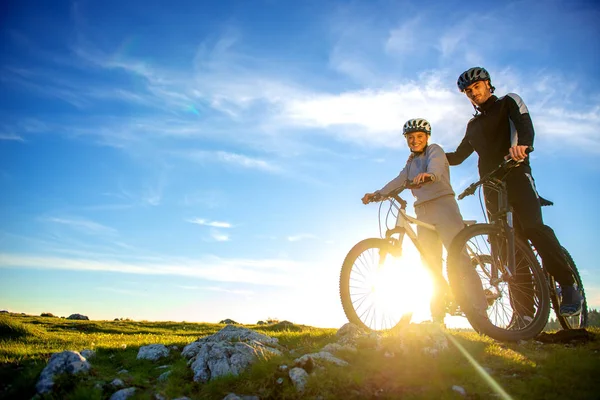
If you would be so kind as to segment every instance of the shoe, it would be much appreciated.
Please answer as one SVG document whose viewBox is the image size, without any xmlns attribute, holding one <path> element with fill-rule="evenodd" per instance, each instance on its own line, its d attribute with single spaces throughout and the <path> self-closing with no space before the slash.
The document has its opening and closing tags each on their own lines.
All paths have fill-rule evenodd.
<svg viewBox="0 0 600 400">
<path fill-rule="evenodd" d="M 560 307 L 560 316 L 571 316 L 578 315 L 581 311 L 583 302 L 583 298 L 579 291 L 575 287 L 574 285 L 570 285 L 563 287 L 561 287 L 562 299 Z"/>
</svg>

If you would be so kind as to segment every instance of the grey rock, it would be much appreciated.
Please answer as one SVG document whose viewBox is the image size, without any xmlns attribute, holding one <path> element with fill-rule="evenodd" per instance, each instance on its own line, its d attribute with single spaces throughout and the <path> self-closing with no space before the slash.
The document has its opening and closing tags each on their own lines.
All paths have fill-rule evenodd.
<svg viewBox="0 0 600 400">
<path fill-rule="evenodd" d="M 158 393 L 154 395 L 154 400 L 168 400 L 167 397 L 166 397 L 161 394 L 158 394 Z"/>
<path fill-rule="evenodd" d="M 87 316 L 80 314 L 75 313 L 77 314 L 72 314 L 66 319 L 73 320 L 89 320 L 89 318 Z"/>
<path fill-rule="evenodd" d="M 348 345 L 344 345 L 337 343 L 330 343 L 328 344 L 322 348 L 322 352 L 323 351 L 331 353 L 334 353 L 338 351 L 349 351 L 355 353 L 357 352 L 357 350 L 354 346 Z"/>
<path fill-rule="evenodd" d="M 266 354 L 275 354 L 280 355 L 279 350 L 263 346 L 259 343 L 231 342 L 208 342 L 203 344 L 196 356 L 190 360 L 192 369 L 194 372 L 194 381 L 199 382 L 206 382 L 217 377 L 228 375 L 232 375 L 237 376 L 260 357 L 262 357 Z"/>
<path fill-rule="evenodd" d="M 89 349 L 85 349 L 86 350 L 82 350 L 80 353 L 85 359 L 89 359 L 95 356 L 96 354 L 94 350 Z"/>
<path fill-rule="evenodd" d="M 111 382 L 111 386 L 115 387 L 116 388 L 123 388 L 125 385 L 124 381 L 118 378 L 116 378 Z"/>
<path fill-rule="evenodd" d="M 129 374 L 129 371 L 125 369 L 122 369 L 118 371 L 117 374 L 121 375 L 128 374 Z"/>
<path fill-rule="evenodd" d="M 206 382 L 217 377 L 228 375 L 237 375 L 258 359 L 283 354 L 278 348 L 278 340 L 242 327 L 228 325 L 216 334 L 202 338 L 186 346 L 181 355 L 189 359 L 188 363 L 194 372 L 194 382 Z"/>
<path fill-rule="evenodd" d="M 259 397 L 257 396 L 238 395 L 234 393 L 230 393 L 224 397 L 223 400 L 259 400 Z"/>
<path fill-rule="evenodd" d="M 276 383 L 280 385 L 284 383 L 284 379 L 280 377 L 280 379 L 279 377 L 276 381 Z"/>
<path fill-rule="evenodd" d="M 169 349 L 165 346 L 161 344 L 151 344 L 153 345 L 141 346 L 138 352 L 137 359 L 147 359 L 152 361 L 156 361 L 160 359 L 169 355 Z"/>
<path fill-rule="evenodd" d="M 328 362 L 335 364 L 339 366 L 347 366 L 349 363 L 334 356 L 328 352 L 322 351 L 317 353 L 306 354 L 301 357 L 297 358 L 294 362 L 296 366 L 303 366 L 308 363 L 312 363 L 311 359 L 314 360 L 320 360 Z"/>
<path fill-rule="evenodd" d="M 462 387 L 457 385 L 453 385 L 455 386 L 452 386 L 452 390 L 458 393 L 463 396 L 466 396 L 466 390 Z"/>
<path fill-rule="evenodd" d="M 128 388 L 122 389 L 116 392 L 111 395 L 110 400 L 125 400 L 134 395 L 136 390 L 135 386 L 130 388 Z"/>
<path fill-rule="evenodd" d="M 195 356 L 202 344 L 209 342 L 219 342 L 223 341 L 236 342 L 258 342 L 264 345 L 268 345 L 272 347 L 279 347 L 278 339 L 259 333 L 243 327 L 228 325 L 215 334 L 205 337 L 203 337 L 185 346 L 181 355 L 189 359 Z"/>
<path fill-rule="evenodd" d="M 76 374 L 89 371 L 91 365 L 82 357 L 80 353 L 72 351 L 65 351 L 53 354 L 45 368 L 41 372 L 40 377 L 36 385 L 36 389 L 38 393 L 46 393 L 51 391 L 54 384 L 54 378 L 58 375 L 63 373 Z"/>
<path fill-rule="evenodd" d="M 289 376 L 293 384 L 296 389 L 296 391 L 301 393 L 304 392 L 308 378 L 308 374 L 305 370 L 301 368 L 296 367 L 289 370 Z"/>
<path fill-rule="evenodd" d="M 163 382 L 167 380 L 171 374 L 171 371 L 167 371 L 163 373 L 158 377 L 158 381 L 160 382 Z"/>
<path fill-rule="evenodd" d="M 338 342 L 344 345 L 347 344 L 351 344 L 355 343 L 358 338 L 364 337 L 368 337 L 369 333 L 356 325 L 351 323 L 346 323 L 335 333 L 338 338 Z"/>
</svg>

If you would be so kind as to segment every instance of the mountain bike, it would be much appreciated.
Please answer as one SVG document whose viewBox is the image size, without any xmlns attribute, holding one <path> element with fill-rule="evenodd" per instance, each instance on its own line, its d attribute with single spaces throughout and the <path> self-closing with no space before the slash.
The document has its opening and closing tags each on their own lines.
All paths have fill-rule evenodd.
<svg viewBox="0 0 600 400">
<path fill-rule="evenodd" d="M 569 316 L 564 316 L 560 315 L 560 307 L 562 302 L 561 289 L 560 285 L 556 282 L 553 276 L 549 274 L 543 266 L 543 261 L 535 248 L 531 242 L 529 242 L 536 257 L 542 266 L 548 280 L 550 297 L 553 309 L 557 320 L 563 329 L 575 329 L 586 328 L 588 321 L 588 315 L 587 302 L 584 287 L 579 273 L 575 263 L 572 257 L 566 248 L 562 247 L 563 255 L 568 266 L 571 271 L 572 276 L 576 286 L 583 298 L 583 302 L 581 312 L 575 315 Z M 540 206 L 552 206 L 553 202 L 540 197 Z"/>
<path fill-rule="evenodd" d="M 390 301 L 388 296 L 380 294 L 381 287 L 387 286 L 389 290 L 401 293 L 403 288 L 414 283 L 397 279 L 394 272 L 402 268 L 415 268 L 404 265 L 410 261 L 402 258 L 404 236 L 408 237 L 420 255 L 424 255 L 423 249 L 410 223 L 435 231 L 435 226 L 420 221 L 406 213 L 407 202 L 399 197 L 401 191 L 415 187 L 408 183 L 386 196 L 380 196 L 372 201 L 390 201 L 390 207 L 386 217 L 386 223 L 392 213 L 397 211 L 395 227 L 386 229 L 385 237 L 365 239 L 357 243 L 346 256 L 342 266 L 339 285 L 341 302 L 346 316 L 350 322 L 367 329 L 377 331 L 397 329 L 410 322 L 412 314 L 399 311 L 399 304 Z M 484 254 L 475 247 L 472 248 L 469 242 L 458 250 L 462 254 L 462 262 L 458 261 L 461 257 L 455 256 L 456 260 L 452 265 L 457 271 L 450 273 L 451 264 L 447 265 L 449 277 L 453 275 L 453 280 L 448 283 L 441 273 L 430 271 L 439 288 L 447 293 L 453 293 L 458 302 L 454 301 L 452 295 L 445 297 L 446 312 L 452 315 L 464 315 L 476 330 L 498 340 L 518 340 L 532 337 L 531 330 L 521 330 L 519 325 L 513 326 L 508 330 L 483 321 L 487 316 L 482 317 L 486 310 L 477 309 L 471 303 L 470 290 L 465 283 L 474 281 L 468 277 L 477 274 L 474 279 L 486 280 L 477 271 L 484 271 L 494 264 L 492 252 Z M 546 305 L 548 301 L 547 286 L 543 285 L 545 278 L 529 247 L 522 246 L 521 251 L 529 251 L 538 283 L 546 292 L 542 295 Z M 498 285 L 490 274 L 488 284 L 484 286 L 485 300 L 491 308 L 499 296 L 491 289 Z M 548 307 L 541 315 L 547 319 Z M 476 221 L 464 221 L 467 226 Z M 464 291 L 463 295 L 457 296 L 459 291 Z M 458 277 L 463 280 L 458 283 Z"/>
<path fill-rule="evenodd" d="M 512 169 L 518 167 L 520 163 L 509 158 L 492 171 L 471 185 L 458 196 L 459 200 L 475 193 L 476 189 L 481 186 L 491 189 L 489 193 L 496 192 L 498 197 L 498 211 L 490 216 L 490 223 L 471 225 L 460 232 L 454 240 L 449 253 L 448 267 L 450 283 L 457 288 L 457 296 L 462 296 L 460 269 L 458 265 L 460 253 L 465 251 L 478 253 L 488 258 L 488 263 L 478 266 L 477 272 L 486 286 L 485 290 L 490 306 L 487 311 L 487 318 L 473 318 L 471 322 L 475 329 L 487 332 L 491 330 L 506 340 L 515 340 L 518 335 L 527 338 L 536 337 L 547 323 L 551 302 L 559 318 L 560 298 L 555 281 L 540 265 L 531 243 L 517 236 L 513 224 L 513 211 L 509 204 L 505 178 Z M 571 317 L 560 317 L 561 324 L 578 325 Z M 569 254 L 570 264 L 579 286 L 581 282 L 574 263 Z M 469 314 L 471 310 L 465 309 L 465 313 Z M 470 306 L 463 301 L 466 309 Z M 519 332 L 516 336 L 514 330 Z"/>
</svg>

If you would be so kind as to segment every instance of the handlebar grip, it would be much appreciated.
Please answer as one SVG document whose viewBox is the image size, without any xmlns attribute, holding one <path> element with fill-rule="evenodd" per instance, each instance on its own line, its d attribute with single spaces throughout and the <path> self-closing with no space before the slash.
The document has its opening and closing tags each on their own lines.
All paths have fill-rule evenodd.
<svg viewBox="0 0 600 400">
<path fill-rule="evenodd" d="M 435 180 L 430 177 L 425 177 L 424 181 L 418 184 L 414 184 L 412 181 L 408 180 L 405 183 L 405 187 L 408 189 L 419 188 L 421 185 L 432 182 Z"/>
</svg>

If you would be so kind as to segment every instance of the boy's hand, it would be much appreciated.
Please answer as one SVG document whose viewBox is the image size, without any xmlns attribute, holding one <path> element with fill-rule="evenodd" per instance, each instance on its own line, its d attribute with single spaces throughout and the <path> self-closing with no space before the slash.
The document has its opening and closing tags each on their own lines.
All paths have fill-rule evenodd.
<svg viewBox="0 0 600 400">
<path fill-rule="evenodd" d="M 426 172 L 419 174 L 413 178 L 413 184 L 418 185 L 416 184 L 420 184 L 424 182 L 426 178 L 431 178 L 433 181 L 433 175 L 428 173 L 424 173 Z"/>
<path fill-rule="evenodd" d="M 367 193 L 363 196 L 362 200 L 363 204 L 366 204 L 370 203 L 375 195 L 375 193 Z"/>
<path fill-rule="evenodd" d="M 516 145 L 509 148 L 509 154 L 512 159 L 516 161 L 520 161 L 525 159 L 527 157 L 527 153 L 526 152 L 529 148 L 529 146 L 520 145 Z"/>
</svg>

